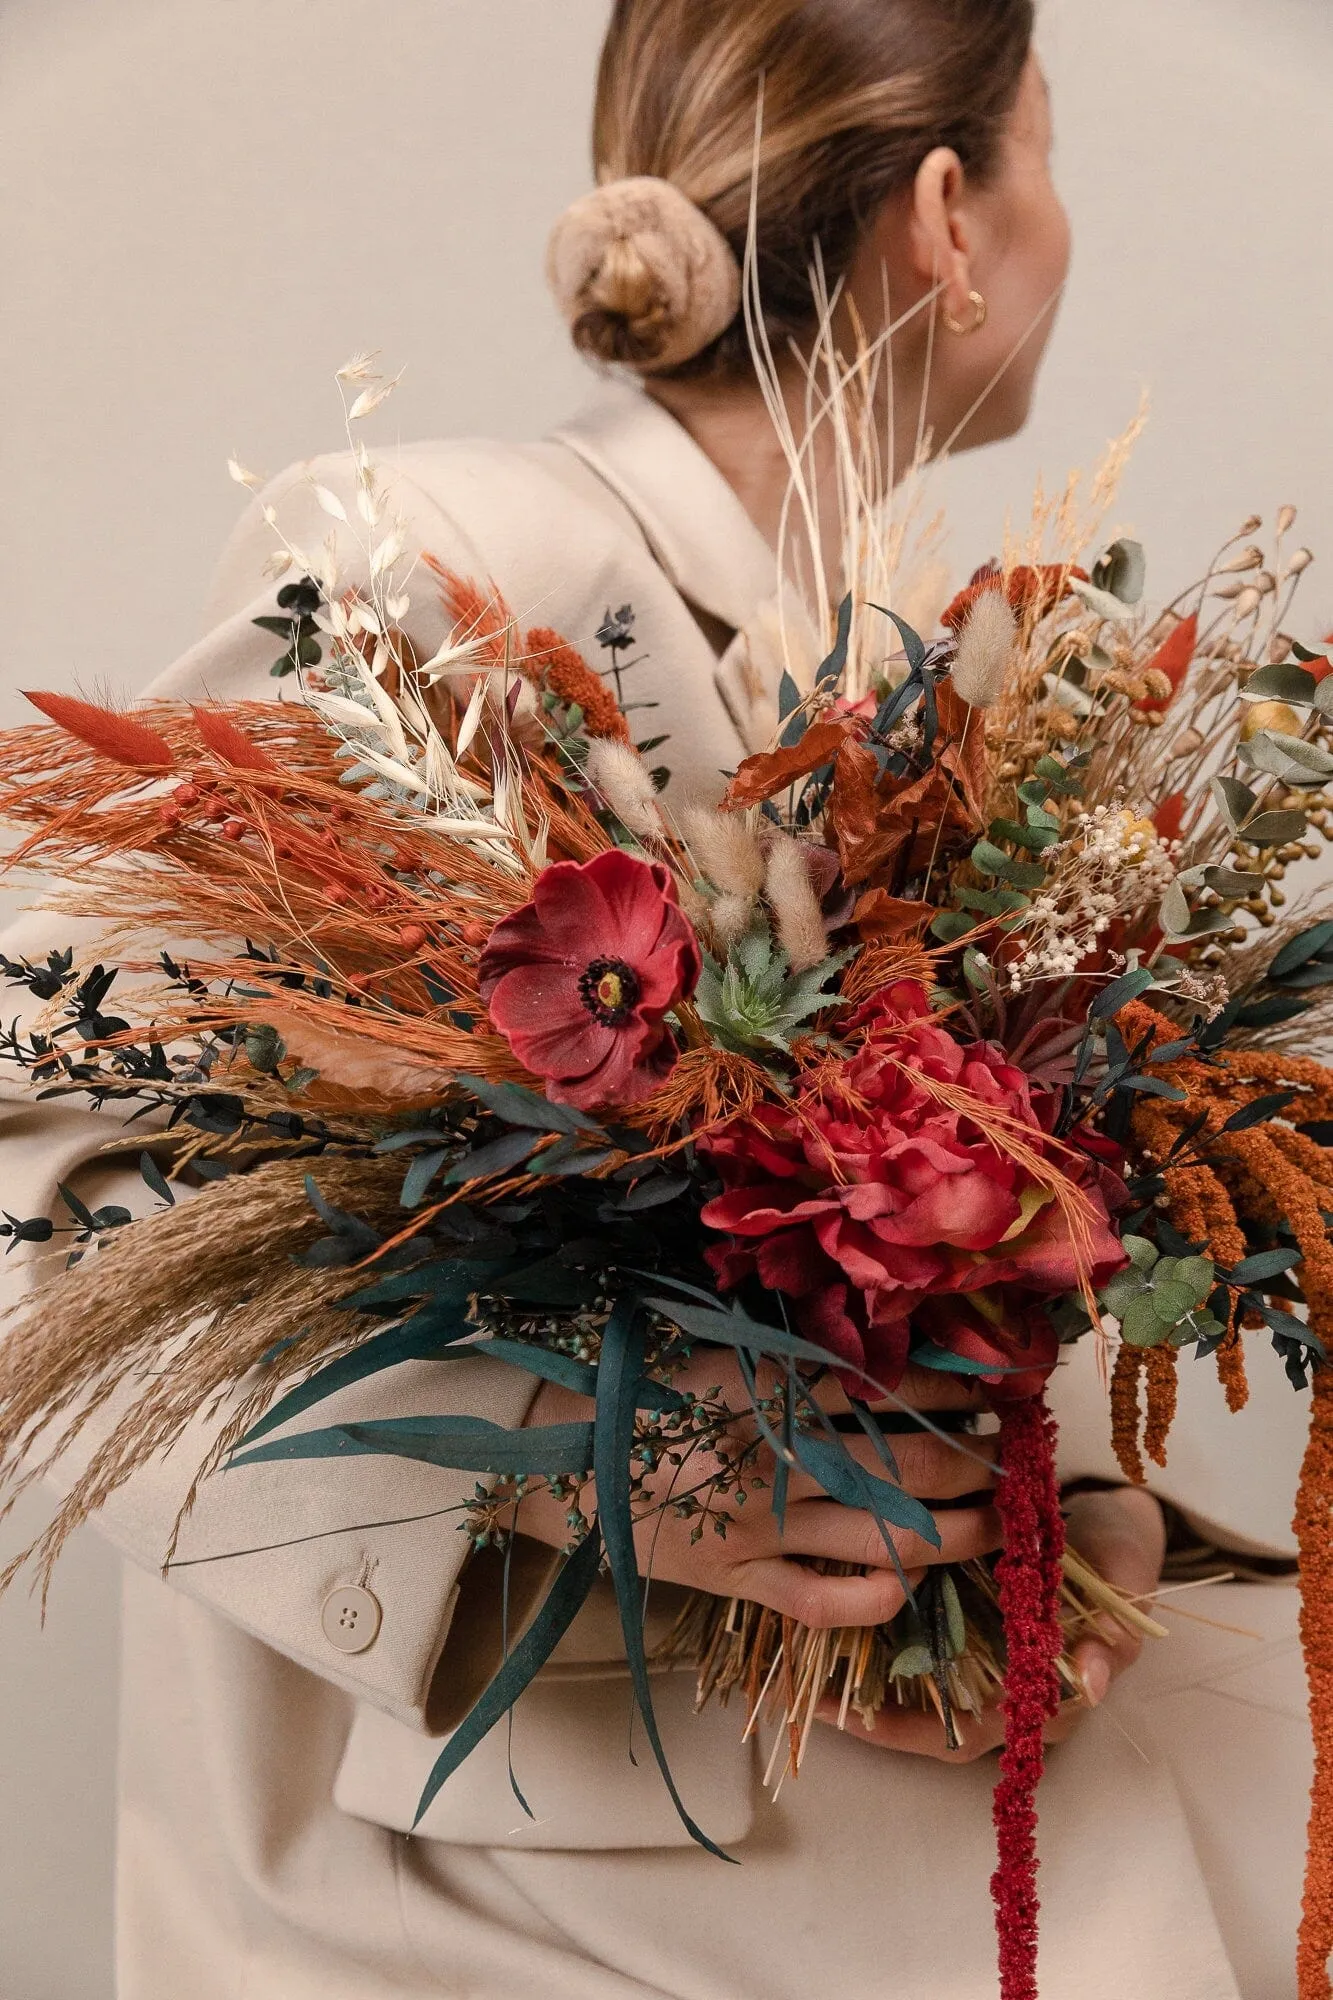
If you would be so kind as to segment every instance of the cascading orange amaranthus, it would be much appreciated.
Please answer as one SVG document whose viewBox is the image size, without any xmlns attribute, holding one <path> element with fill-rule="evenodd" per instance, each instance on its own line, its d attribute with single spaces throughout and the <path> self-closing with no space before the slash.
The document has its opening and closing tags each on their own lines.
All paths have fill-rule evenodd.
<svg viewBox="0 0 1333 2000">
<path fill-rule="evenodd" d="M 1188 1059 L 1171 1063 L 1162 1072 L 1185 1094 L 1180 1101 L 1148 1099 L 1135 1112 L 1132 1136 L 1146 1161 L 1162 1167 L 1179 1135 L 1203 1117 L 1188 1166 L 1164 1167 L 1167 1213 L 1174 1227 L 1192 1242 L 1204 1243 L 1224 1269 L 1246 1254 L 1241 1221 L 1290 1229 L 1302 1256 L 1301 1281 L 1312 1332 L 1333 1350 L 1333 1253 L 1325 1216 L 1333 1207 L 1333 1156 L 1300 1131 L 1270 1123 L 1234 1132 L 1222 1129 L 1238 1110 L 1279 1088 L 1293 1093 L 1284 1117 L 1306 1123 L 1333 1117 L 1333 1071 L 1309 1059 L 1281 1052 L 1241 1050 L 1223 1052 L 1210 1064 Z M 1293 1529 L 1298 1540 L 1302 1633 L 1315 1755 L 1298 1968 L 1298 2000 L 1327 2000 L 1333 1940 L 1333 1363 L 1315 1363 L 1310 1436 L 1299 1488 Z M 1144 1476 L 1137 1442 L 1139 1369 L 1152 1358 L 1122 1347 L 1114 1385 L 1114 1442 L 1128 1478 Z M 1175 1028 L 1142 1002 L 1124 1009 L 1121 1022 L 1131 1042 L 1148 1035 L 1154 1049 L 1175 1038 Z M 1243 1400 L 1238 1328 L 1234 1323 L 1218 1360 L 1233 1410 Z M 1149 1399 L 1149 1445 L 1166 1442 Z"/>
</svg>

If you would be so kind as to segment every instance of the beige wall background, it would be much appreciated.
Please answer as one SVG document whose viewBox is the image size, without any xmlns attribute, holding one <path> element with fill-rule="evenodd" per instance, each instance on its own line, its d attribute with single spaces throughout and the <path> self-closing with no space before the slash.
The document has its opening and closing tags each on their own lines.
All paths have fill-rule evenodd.
<svg viewBox="0 0 1333 2000">
<path fill-rule="evenodd" d="M 549 220 L 587 184 L 585 125 L 605 0 L 1 0 L 0 12 L 0 367 L 7 385 L 0 484 L 0 722 L 18 720 L 23 686 L 135 689 L 194 637 L 209 570 L 240 498 L 224 472 L 230 450 L 264 471 L 340 443 L 330 373 L 355 347 L 374 347 L 409 370 L 378 434 L 536 434 L 581 394 L 587 381 L 546 301 L 539 271 Z M 960 571 L 997 549 L 1007 509 L 1023 514 L 1035 475 L 1091 462 L 1151 390 L 1154 417 L 1123 488 L 1118 520 L 1148 541 L 1151 573 L 1169 597 L 1244 516 L 1296 501 L 1320 564 L 1306 602 L 1307 633 L 1333 629 L 1333 272 L 1331 268 L 1333 11 L 1326 0 L 1047 0 L 1042 33 L 1057 104 L 1059 175 L 1075 219 L 1078 258 L 1032 425 L 1023 437 L 943 474 Z M 109 2000 L 117 1616 L 115 1562 L 88 1536 L 64 1560 L 45 1633 L 21 1590 L 0 1605 L 0 2000 Z M 41 1507 L 29 1506 L 0 1530 L 0 1563 L 40 1525 Z"/>
</svg>

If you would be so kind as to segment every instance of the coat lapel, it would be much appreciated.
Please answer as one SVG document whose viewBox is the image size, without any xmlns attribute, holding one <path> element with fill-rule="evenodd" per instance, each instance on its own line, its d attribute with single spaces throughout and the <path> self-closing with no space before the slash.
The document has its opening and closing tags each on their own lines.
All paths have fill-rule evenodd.
<svg viewBox="0 0 1333 2000">
<path fill-rule="evenodd" d="M 725 479 L 679 422 L 641 390 L 610 384 L 590 406 L 550 435 L 571 451 L 616 494 L 637 521 L 659 566 L 684 599 L 711 624 L 721 645 L 714 680 L 748 751 L 766 748 L 778 723 L 777 692 L 783 666 L 776 605 L 777 557 Z M 814 641 L 803 632 L 798 636 L 801 666 Z"/>
</svg>

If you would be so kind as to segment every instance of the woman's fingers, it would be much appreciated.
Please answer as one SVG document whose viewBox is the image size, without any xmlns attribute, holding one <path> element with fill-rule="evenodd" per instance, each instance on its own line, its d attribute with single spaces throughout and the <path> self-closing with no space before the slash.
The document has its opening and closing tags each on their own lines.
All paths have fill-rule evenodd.
<svg viewBox="0 0 1333 2000">
<path fill-rule="evenodd" d="M 737 1593 L 813 1629 L 866 1626 L 888 1622 L 902 1609 L 906 1596 L 893 1569 L 877 1569 L 846 1576 L 829 1576 L 796 1561 L 776 1557 L 752 1561 L 738 1568 L 736 1584 Z"/>
<path fill-rule="evenodd" d="M 892 1703 L 885 1704 L 867 1728 L 853 1710 L 848 1712 L 844 1731 L 880 1748 L 957 1765 L 973 1763 L 1001 1748 L 1004 1736 L 1003 1711 L 993 1706 L 977 1717 L 955 1712 L 955 1724 L 960 1747 L 950 1750 L 941 1720 L 936 1712 Z M 1081 1703 L 1067 1702 L 1043 1732 L 1046 1744 L 1056 1744 L 1068 1738 L 1087 1711 Z M 841 1708 L 839 1699 L 825 1698 L 816 1710 L 817 1720 L 838 1726 Z"/>
<path fill-rule="evenodd" d="M 981 1411 L 985 1406 L 982 1388 L 975 1378 L 911 1365 L 890 1394 L 886 1395 L 869 1382 L 853 1383 L 853 1393 L 874 1410 L 887 1412 L 914 1409 L 926 1411 Z M 848 1397 L 836 1377 L 822 1377 L 813 1392 L 815 1399 L 826 1410 L 837 1411 L 849 1408 Z"/>
<path fill-rule="evenodd" d="M 1127 1488 L 1079 1496 L 1069 1506 L 1067 1528 L 1069 1542 L 1105 1580 L 1131 1598 L 1145 1597 L 1157 1588 L 1165 1544 L 1165 1532 L 1161 1508 L 1151 1495 L 1139 1489 Z M 1107 1615 L 1098 1620 L 1097 1632 L 1080 1641 L 1072 1653 L 1089 1707 L 1104 1701 L 1114 1679 L 1137 1659 L 1144 1641 Z"/>
<path fill-rule="evenodd" d="M 804 1556 L 892 1570 L 893 1562 L 877 1522 L 871 1514 L 827 1500 L 802 1500 L 788 1505 L 781 1545 L 784 1556 Z M 914 1532 L 890 1528 L 890 1535 L 901 1565 L 907 1569 L 972 1560 L 997 1548 L 1002 1538 L 999 1517 L 992 1507 L 942 1509 L 935 1520 L 941 1544 L 938 1548 Z"/>
<path fill-rule="evenodd" d="M 889 1437 L 886 1442 L 900 1476 L 895 1480 L 879 1455 L 873 1440 L 863 1434 L 843 1433 L 840 1442 L 866 1471 L 902 1485 L 906 1491 L 926 1501 L 955 1499 L 989 1489 L 994 1483 L 998 1446 L 995 1438 L 963 1436 L 949 1442 L 923 1430 Z M 820 1497 L 825 1492 L 816 1479 L 798 1467 L 791 1472 L 789 1491 L 794 1500 Z"/>
</svg>

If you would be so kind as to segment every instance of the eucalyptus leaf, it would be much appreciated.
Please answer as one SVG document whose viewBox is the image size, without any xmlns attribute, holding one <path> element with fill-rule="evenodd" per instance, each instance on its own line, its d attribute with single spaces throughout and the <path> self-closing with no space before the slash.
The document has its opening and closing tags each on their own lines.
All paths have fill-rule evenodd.
<svg viewBox="0 0 1333 2000">
<path fill-rule="evenodd" d="M 511 1083 L 495 1083 L 469 1074 L 460 1074 L 455 1081 L 504 1123 L 536 1130 L 569 1133 L 585 1131 L 601 1136 L 601 1128 L 585 1114 L 567 1105 L 558 1105 L 519 1085 Z"/>
<path fill-rule="evenodd" d="M 853 608 L 853 598 L 849 591 L 839 604 L 836 636 L 833 649 L 817 670 L 816 684 L 821 687 L 828 687 L 839 680 L 846 666 L 850 638 Z"/>
<path fill-rule="evenodd" d="M 1290 1270 L 1303 1261 L 1300 1251 L 1277 1249 L 1253 1254 L 1240 1261 L 1226 1275 L 1228 1282 L 1234 1285 L 1250 1285 L 1278 1276 Z"/>
<path fill-rule="evenodd" d="M 1311 706 L 1314 700 L 1317 684 L 1314 677 L 1302 667 L 1288 663 L 1261 667 L 1251 674 L 1239 692 L 1241 701 L 1271 700 L 1298 706 Z"/>
<path fill-rule="evenodd" d="M 1130 1345 L 1144 1348 L 1161 1344 L 1164 1337 L 1164 1327 L 1157 1311 L 1152 1290 L 1147 1290 L 1130 1302 L 1121 1321 L 1122 1338 Z"/>
<path fill-rule="evenodd" d="M 1218 776 L 1210 780 L 1209 788 L 1221 814 L 1233 832 L 1238 832 L 1257 804 L 1257 794 L 1240 780 L 1230 777 Z"/>
<path fill-rule="evenodd" d="M 1109 622 L 1122 623 L 1133 615 L 1133 603 L 1127 603 L 1107 589 L 1100 589 L 1092 583 L 1085 583 L 1078 578 L 1070 577 L 1069 590 L 1089 609 L 1098 617 Z"/>
<path fill-rule="evenodd" d="M 1333 944 L 1333 920 L 1326 920 L 1302 932 L 1286 944 L 1275 956 L 1268 969 L 1268 977 L 1280 980 L 1299 969 Z"/>
<path fill-rule="evenodd" d="M 1162 900 L 1159 913 L 1159 923 L 1164 933 L 1169 937 L 1181 937 L 1187 933 L 1192 919 L 1192 915 L 1187 896 L 1177 881 L 1168 888 Z"/>
<path fill-rule="evenodd" d="M 1094 568 L 1092 576 L 1093 585 L 1108 592 L 1124 604 L 1134 606 L 1141 602 L 1146 584 L 1146 556 L 1142 543 L 1128 538 L 1118 538 L 1105 552 Z"/>
<path fill-rule="evenodd" d="M 1303 838 L 1308 820 L 1303 812 L 1283 810 L 1263 813 L 1242 828 L 1242 838 L 1249 844 L 1261 848 L 1283 846 Z"/>
<path fill-rule="evenodd" d="M 444 1186 L 461 1185 L 506 1171 L 527 1161 L 540 1143 L 542 1135 L 529 1129 L 506 1132 L 463 1155 L 452 1164 L 444 1178 Z"/>
<path fill-rule="evenodd" d="M 1139 967 L 1110 982 L 1098 995 L 1090 1008 L 1090 1018 L 1099 1021 L 1108 1019 L 1154 985 L 1154 974 L 1146 968 Z"/>
</svg>

